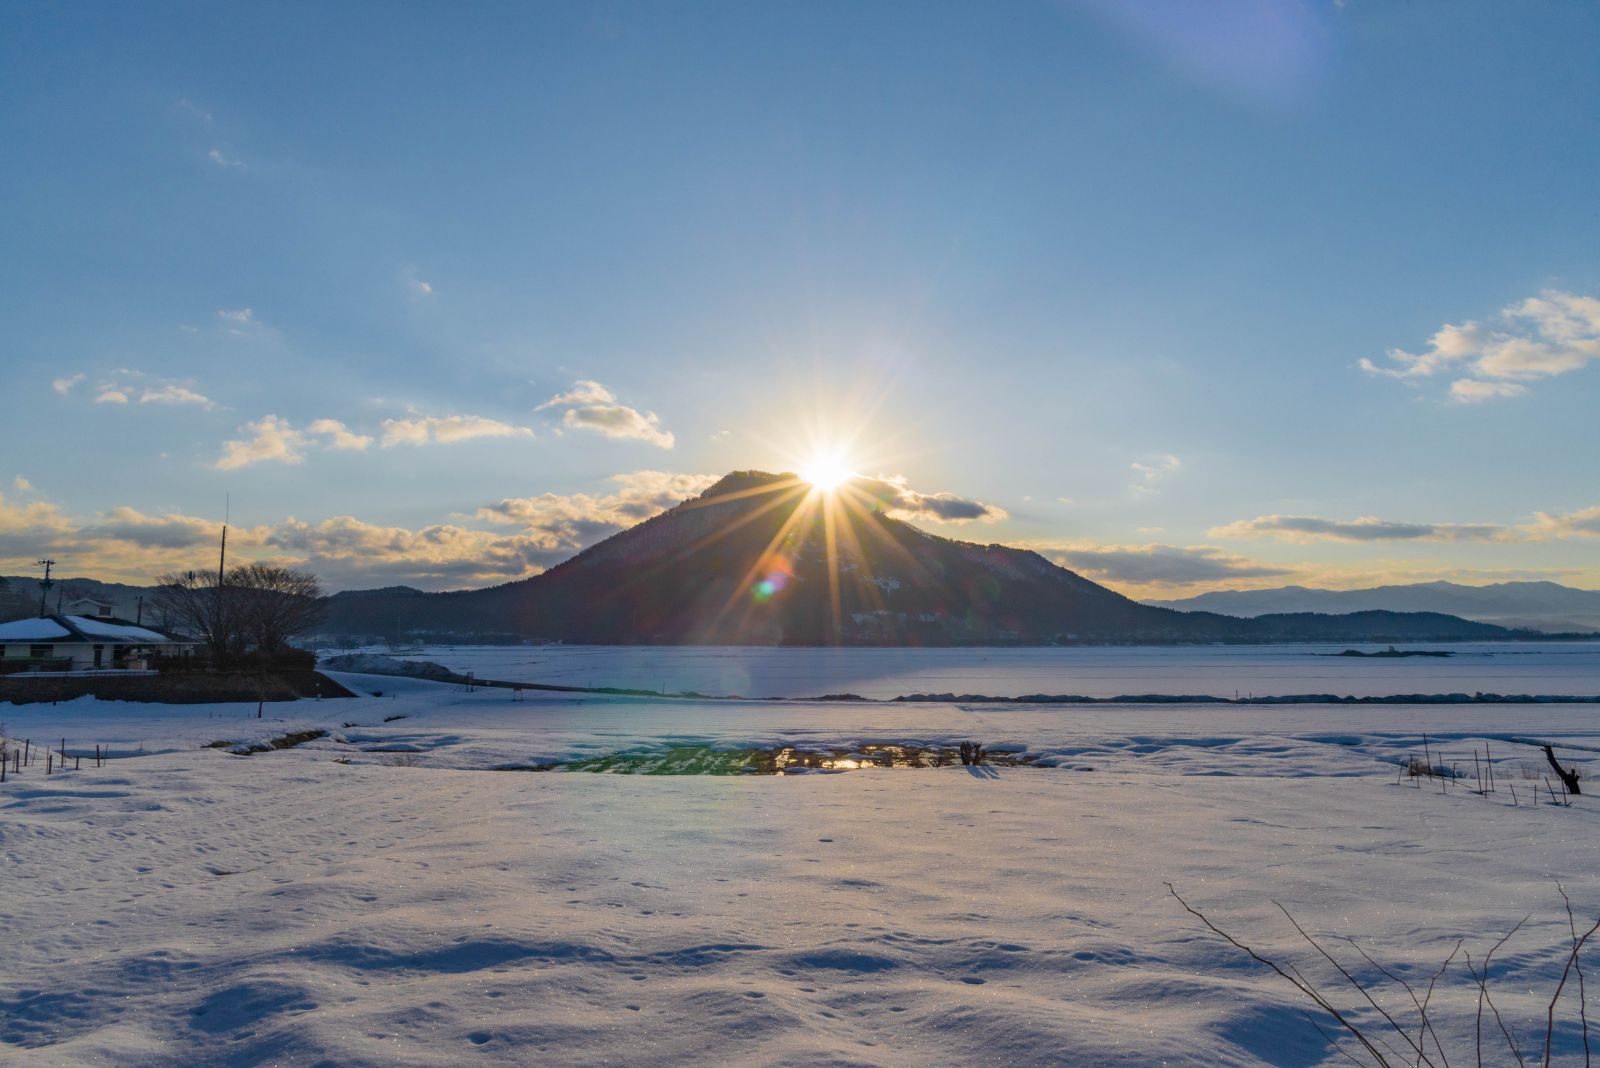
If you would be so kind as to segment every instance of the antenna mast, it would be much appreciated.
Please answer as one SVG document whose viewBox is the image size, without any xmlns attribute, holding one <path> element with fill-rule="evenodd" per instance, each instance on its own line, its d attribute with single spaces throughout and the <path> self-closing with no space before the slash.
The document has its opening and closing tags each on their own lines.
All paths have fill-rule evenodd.
<svg viewBox="0 0 1600 1068">
<path fill-rule="evenodd" d="M 225 585 L 225 568 L 226 540 L 228 524 L 231 514 L 231 493 L 227 495 L 225 506 L 225 519 L 221 536 L 221 546 L 219 556 L 219 566 L 218 589 Z"/>
</svg>

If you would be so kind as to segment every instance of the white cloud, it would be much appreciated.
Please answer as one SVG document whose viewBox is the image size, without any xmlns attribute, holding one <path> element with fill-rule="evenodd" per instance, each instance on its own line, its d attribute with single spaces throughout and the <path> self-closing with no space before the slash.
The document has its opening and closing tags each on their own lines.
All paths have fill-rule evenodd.
<svg viewBox="0 0 1600 1068">
<path fill-rule="evenodd" d="M 413 294 L 419 296 L 431 296 L 434 292 L 432 285 L 428 282 L 424 280 L 416 278 L 411 278 L 408 282 L 408 286 Z"/>
<path fill-rule="evenodd" d="M 926 494 L 912 489 L 903 475 L 855 478 L 847 484 L 851 489 L 866 493 L 878 501 L 889 516 L 900 520 L 956 524 L 971 522 L 994 522 L 1009 518 L 1004 508 L 943 491 Z"/>
<path fill-rule="evenodd" d="M 268 461 L 296 464 L 303 462 L 304 456 L 300 450 L 306 445 L 306 435 L 292 427 L 290 423 L 273 415 L 269 415 L 240 429 L 250 436 L 225 442 L 222 455 L 214 465 L 217 469 L 230 470 Z"/>
<path fill-rule="evenodd" d="M 207 154 L 208 160 L 221 167 L 244 169 L 245 165 L 242 161 L 226 156 L 219 148 L 211 148 Z"/>
<path fill-rule="evenodd" d="M 592 380 L 578 380 L 571 390 L 553 397 L 535 409 L 565 408 L 562 421 L 564 427 L 596 431 L 612 439 L 640 440 L 664 449 L 671 449 L 675 443 L 674 435 L 660 427 L 660 418 L 653 412 L 640 410 L 618 403 L 614 394 L 600 383 Z"/>
<path fill-rule="evenodd" d="M 184 405 L 199 407 L 209 410 L 216 406 L 211 399 L 192 388 L 192 383 L 158 379 L 139 371 L 126 368 L 117 368 L 99 381 L 92 391 L 93 403 L 126 405 L 136 401 L 141 404 Z M 85 378 L 82 373 L 57 380 L 52 384 L 56 392 L 64 396 L 72 393 L 76 385 Z"/>
<path fill-rule="evenodd" d="M 175 384 L 169 384 L 145 389 L 139 395 L 140 404 L 151 403 L 187 405 L 194 405 L 209 409 L 216 407 L 209 398 L 189 388 Z"/>
<path fill-rule="evenodd" d="M 532 429 L 484 417 L 452 415 L 443 417 L 424 417 L 383 420 L 381 445 L 386 448 L 398 445 L 421 445 L 429 443 L 452 443 L 486 437 L 534 437 Z"/>
<path fill-rule="evenodd" d="M 592 380 L 578 380 L 571 390 L 556 395 L 537 407 L 536 411 L 557 407 L 611 403 L 616 400 L 614 394 L 600 383 Z"/>
<path fill-rule="evenodd" d="M 1300 543 L 1326 540 L 1352 542 L 1398 541 L 1464 542 L 1516 541 L 1516 533 L 1505 526 L 1493 524 L 1419 523 L 1390 521 L 1375 517 L 1362 517 L 1350 520 L 1336 520 L 1310 516 L 1266 515 L 1213 528 L 1208 533 L 1211 537 L 1229 539 L 1273 538 Z"/>
<path fill-rule="evenodd" d="M 568 409 L 563 416 L 563 424 L 568 427 L 595 430 L 610 438 L 639 440 L 667 449 L 674 447 L 675 439 L 673 434 L 660 428 L 658 416 L 652 412 L 643 412 L 624 405 L 595 405 Z"/>
<path fill-rule="evenodd" d="M 337 450 L 363 450 L 370 446 L 374 439 L 369 435 L 359 434 L 351 431 L 341 422 L 331 419 L 318 419 L 309 424 L 306 429 L 307 433 L 324 438 L 327 446 Z"/>
<path fill-rule="evenodd" d="M 1134 462 L 1129 465 L 1139 479 L 1132 487 L 1134 494 L 1149 494 L 1157 484 L 1181 469 L 1183 463 L 1176 455 L 1166 454 L 1148 463 Z"/>
<path fill-rule="evenodd" d="M 1388 351 L 1386 364 L 1362 358 L 1360 368 L 1373 375 L 1417 381 L 1441 374 L 1460 375 L 1450 386 L 1449 395 L 1456 403 L 1471 404 L 1526 393 L 1525 383 L 1576 371 L 1600 360 L 1600 298 L 1581 296 L 1556 289 L 1502 308 L 1490 326 L 1474 322 L 1444 325 L 1430 339 L 1428 348 L 1417 354 L 1398 349 Z"/>
</svg>

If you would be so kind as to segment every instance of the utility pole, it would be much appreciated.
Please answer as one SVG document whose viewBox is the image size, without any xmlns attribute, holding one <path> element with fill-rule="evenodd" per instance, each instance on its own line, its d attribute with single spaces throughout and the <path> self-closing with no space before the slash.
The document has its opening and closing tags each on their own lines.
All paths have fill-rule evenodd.
<svg viewBox="0 0 1600 1068">
<path fill-rule="evenodd" d="M 47 614 L 47 602 L 49 589 L 53 584 L 50 576 L 51 570 L 56 563 L 53 559 L 46 558 L 36 562 L 36 566 L 42 566 L 45 570 L 44 576 L 41 582 L 41 595 L 39 617 L 44 618 Z"/>
</svg>

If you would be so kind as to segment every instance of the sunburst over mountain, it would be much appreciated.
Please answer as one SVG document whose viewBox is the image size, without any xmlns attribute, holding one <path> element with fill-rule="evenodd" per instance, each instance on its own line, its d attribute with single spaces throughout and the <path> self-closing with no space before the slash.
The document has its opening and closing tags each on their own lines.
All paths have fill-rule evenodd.
<svg viewBox="0 0 1600 1068">
<path fill-rule="evenodd" d="M 1296 615 L 1245 619 L 1143 605 L 1026 550 L 938 537 L 894 516 L 894 486 L 855 476 L 824 487 L 791 474 L 743 471 L 728 474 L 701 494 L 589 548 L 537 577 L 483 590 L 436 594 L 396 588 L 335 596 L 329 629 L 359 634 L 450 633 L 465 635 L 495 634 L 573 642 L 792 645 L 949 645 L 1006 643 L 1357 640 L 1492 637 L 1507 633 L 1496 627 L 1433 614 L 1362 613 L 1339 617 Z"/>
</svg>

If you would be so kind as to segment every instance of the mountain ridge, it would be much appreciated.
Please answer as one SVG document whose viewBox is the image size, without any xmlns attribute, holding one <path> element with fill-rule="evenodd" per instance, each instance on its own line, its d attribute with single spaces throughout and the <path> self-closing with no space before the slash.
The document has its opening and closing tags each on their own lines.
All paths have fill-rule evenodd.
<svg viewBox="0 0 1600 1068">
<path fill-rule="evenodd" d="M 1025 549 L 951 539 L 922 530 L 894 516 L 892 503 L 875 496 L 869 479 L 846 484 L 834 497 L 813 490 L 793 474 L 743 470 L 730 473 L 699 495 L 587 548 L 537 576 L 479 590 L 437 594 L 346 594 L 333 602 L 326 631 L 353 634 L 491 633 L 591 644 L 916 645 L 1050 644 L 1079 642 L 1392 641 L 1491 639 L 1514 636 L 1503 628 L 1438 614 L 1369 613 L 1346 617 L 1297 614 L 1256 621 L 1142 604 Z"/>
<path fill-rule="evenodd" d="M 1436 580 L 1423 583 L 1386 585 L 1354 590 L 1331 590 L 1293 585 L 1257 590 L 1216 591 L 1178 600 L 1150 600 L 1145 603 L 1182 611 L 1212 611 L 1244 617 L 1287 611 L 1348 612 L 1364 610 L 1432 611 L 1505 626 L 1562 631 L 1600 630 L 1600 591 L 1582 589 L 1544 580 L 1512 581 L 1475 586 Z"/>
</svg>

